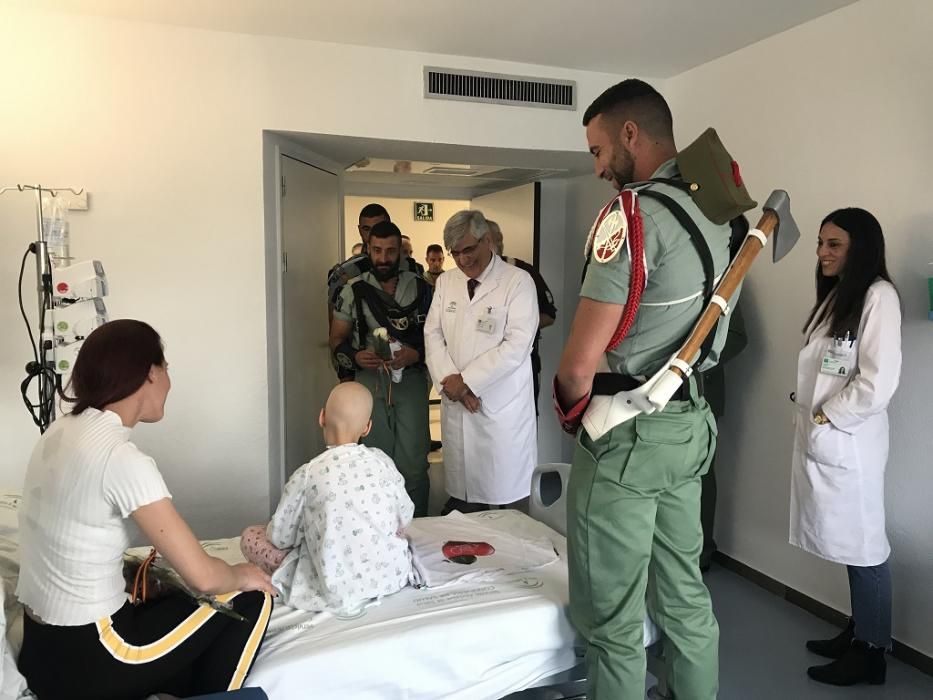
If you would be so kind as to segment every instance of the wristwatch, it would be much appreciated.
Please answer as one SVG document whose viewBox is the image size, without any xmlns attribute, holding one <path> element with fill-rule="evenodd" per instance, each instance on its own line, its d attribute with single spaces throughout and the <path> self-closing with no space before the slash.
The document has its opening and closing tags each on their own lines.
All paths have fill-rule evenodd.
<svg viewBox="0 0 933 700">
<path fill-rule="evenodd" d="M 813 417 L 814 424 L 820 425 L 824 425 L 831 423 L 827 416 L 821 412 L 817 412 Z"/>
</svg>

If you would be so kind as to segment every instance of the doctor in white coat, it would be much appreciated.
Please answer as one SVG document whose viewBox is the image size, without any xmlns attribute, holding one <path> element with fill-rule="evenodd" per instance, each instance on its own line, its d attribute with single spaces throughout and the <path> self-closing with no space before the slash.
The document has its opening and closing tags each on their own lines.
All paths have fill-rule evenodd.
<svg viewBox="0 0 933 700">
<path fill-rule="evenodd" d="M 444 512 L 478 510 L 493 505 L 513 504 L 529 496 L 531 475 L 537 460 L 536 418 L 530 351 L 538 327 L 539 313 L 534 282 L 526 272 L 504 262 L 494 253 L 486 220 L 479 210 L 465 210 L 453 215 L 444 227 L 444 244 L 458 266 L 437 278 L 434 296 L 424 330 L 427 367 L 442 398 L 442 436 L 447 494 L 451 497 Z"/>
<path fill-rule="evenodd" d="M 847 629 L 834 639 L 808 641 L 808 650 L 836 661 L 807 669 L 812 679 L 835 685 L 885 682 L 885 652 L 891 641 L 891 580 L 888 562 L 890 547 L 885 530 L 884 477 L 889 448 L 888 405 L 898 385 L 901 362 L 901 317 L 899 297 L 886 269 L 882 229 L 875 217 L 863 209 L 849 208 L 833 212 L 822 221 L 818 240 L 817 300 L 805 327 L 805 345 L 799 354 L 796 405 L 797 409 L 790 514 L 790 543 L 822 558 L 847 565 L 853 614 Z"/>
</svg>

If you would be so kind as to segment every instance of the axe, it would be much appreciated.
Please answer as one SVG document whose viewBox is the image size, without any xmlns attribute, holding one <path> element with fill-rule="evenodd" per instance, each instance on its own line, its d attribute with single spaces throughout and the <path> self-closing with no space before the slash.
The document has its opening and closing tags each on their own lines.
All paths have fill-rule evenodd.
<svg viewBox="0 0 933 700">
<path fill-rule="evenodd" d="M 801 235 L 791 213 L 787 191 L 774 190 L 763 206 L 764 213 L 755 228 L 749 230 L 741 247 L 714 292 L 710 302 L 699 319 L 682 347 L 665 366 L 638 388 L 610 396 L 593 397 L 582 423 L 593 440 L 617 425 L 627 421 L 639 414 L 649 414 L 663 409 L 680 386 L 693 373 L 693 364 L 699 356 L 703 343 L 714 329 L 719 318 L 729 310 L 728 302 L 744 279 L 758 254 L 766 245 L 769 237 L 773 239 L 773 262 L 777 262 L 787 255 Z"/>
</svg>

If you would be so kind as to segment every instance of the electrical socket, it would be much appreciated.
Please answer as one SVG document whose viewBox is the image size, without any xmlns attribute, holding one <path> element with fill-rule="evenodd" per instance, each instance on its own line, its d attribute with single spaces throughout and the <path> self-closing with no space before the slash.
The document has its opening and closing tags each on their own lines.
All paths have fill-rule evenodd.
<svg viewBox="0 0 933 700">
<path fill-rule="evenodd" d="M 88 200 L 88 194 L 87 190 L 82 190 L 81 194 L 77 195 L 67 191 L 59 191 L 57 196 L 64 198 L 68 210 L 75 211 L 85 211 L 89 209 Z"/>
</svg>

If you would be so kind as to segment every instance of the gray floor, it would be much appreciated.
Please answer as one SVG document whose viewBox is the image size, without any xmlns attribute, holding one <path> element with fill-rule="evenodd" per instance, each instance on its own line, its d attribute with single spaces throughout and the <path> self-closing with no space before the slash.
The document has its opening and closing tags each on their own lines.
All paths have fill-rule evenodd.
<svg viewBox="0 0 933 700">
<path fill-rule="evenodd" d="M 811 681 L 806 674 L 806 667 L 825 662 L 821 658 L 808 652 L 803 645 L 807 639 L 831 637 L 838 633 L 838 629 L 801 609 L 756 586 L 740 576 L 714 565 L 707 577 L 721 631 L 720 658 L 720 700 L 821 700 L 825 699 L 880 700 L 930 700 L 933 696 L 933 678 L 889 656 L 887 682 L 884 686 L 829 687 Z"/>
<path fill-rule="evenodd" d="M 884 686 L 829 687 L 813 682 L 806 675 L 806 667 L 829 662 L 805 650 L 806 639 L 833 637 L 838 629 L 727 570 L 715 565 L 706 577 L 713 597 L 715 612 L 720 624 L 720 700 L 933 700 L 933 678 L 889 656 L 887 682 Z M 541 689 L 511 695 L 507 700 L 550 700 L 563 696 Z M 654 679 L 649 676 L 647 687 L 654 687 Z"/>
</svg>

